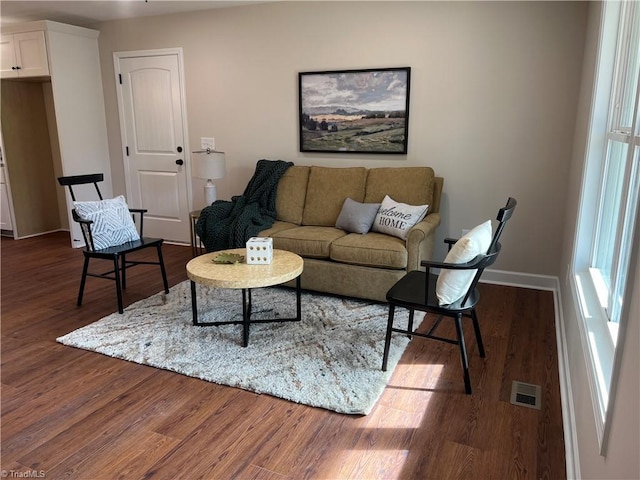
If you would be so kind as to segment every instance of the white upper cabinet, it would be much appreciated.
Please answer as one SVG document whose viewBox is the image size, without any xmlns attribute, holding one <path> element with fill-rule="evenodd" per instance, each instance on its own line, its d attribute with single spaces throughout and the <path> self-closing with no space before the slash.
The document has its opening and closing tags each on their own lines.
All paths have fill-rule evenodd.
<svg viewBox="0 0 640 480">
<path fill-rule="evenodd" d="M 33 31 L 13 34 L 2 35 L 0 41 L 0 54 L 1 62 L 0 77 L 5 78 L 49 76 L 49 69 L 47 57 L 47 51 L 44 31 Z"/>
</svg>

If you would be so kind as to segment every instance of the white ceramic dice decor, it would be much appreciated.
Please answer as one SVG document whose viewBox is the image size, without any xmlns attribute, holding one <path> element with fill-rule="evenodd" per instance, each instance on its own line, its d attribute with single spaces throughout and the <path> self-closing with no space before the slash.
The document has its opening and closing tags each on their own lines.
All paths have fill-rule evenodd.
<svg viewBox="0 0 640 480">
<path fill-rule="evenodd" d="M 264 237 L 251 237 L 246 244 L 246 264 L 271 264 L 273 257 L 273 243 L 272 238 Z"/>
</svg>

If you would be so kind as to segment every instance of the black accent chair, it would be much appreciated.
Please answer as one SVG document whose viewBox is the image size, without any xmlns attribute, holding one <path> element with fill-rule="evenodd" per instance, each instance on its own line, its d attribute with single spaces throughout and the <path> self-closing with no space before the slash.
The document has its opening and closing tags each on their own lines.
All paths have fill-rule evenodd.
<svg viewBox="0 0 640 480">
<path fill-rule="evenodd" d="M 138 231 L 140 236 L 139 240 L 129 241 L 120 245 L 99 249 L 95 249 L 92 231 L 93 221 L 81 217 L 74 207 L 72 214 L 74 221 L 79 222 L 85 243 L 84 253 L 84 264 L 77 301 L 78 306 L 82 305 L 83 294 L 87 276 L 109 279 L 115 281 L 118 307 L 118 313 L 123 314 L 122 290 L 126 288 L 126 269 L 136 265 L 160 265 L 164 289 L 165 293 L 170 293 L 163 258 L 162 249 L 163 239 L 143 237 L 143 219 L 147 209 L 129 209 L 135 222 L 136 214 L 139 221 Z M 61 186 L 68 186 L 72 200 L 76 201 L 73 186 L 93 184 L 100 200 L 104 200 L 97 183 L 104 180 L 104 174 L 93 174 L 58 177 L 58 181 Z M 147 248 L 157 248 L 158 262 L 144 261 L 135 261 L 127 260 L 126 255 Z M 110 260 L 113 264 L 113 269 L 103 273 L 92 273 L 88 272 L 89 262 L 91 258 Z"/>
<path fill-rule="evenodd" d="M 393 332 L 406 334 L 410 339 L 415 336 L 451 343 L 459 346 L 464 376 L 465 390 L 467 394 L 472 394 L 467 355 L 462 326 L 462 317 L 469 317 L 472 321 L 480 355 L 484 357 L 485 353 L 477 317 L 476 309 L 480 296 L 477 288 L 477 284 L 485 268 L 494 263 L 501 249 L 499 239 L 507 222 L 513 213 L 517 203 L 515 199 L 509 198 L 505 207 L 500 209 L 497 218 L 499 223 L 486 253 L 479 255 L 469 262 L 457 264 L 428 261 L 422 261 L 421 266 L 426 267 L 426 271 L 416 270 L 408 273 L 389 290 L 386 297 L 389 304 L 389 312 L 383 359 L 382 370 L 386 372 L 391 336 Z M 431 268 L 459 270 L 477 270 L 470 286 L 463 297 L 451 304 L 440 306 L 436 294 L 436 283 L 439 276 L 431 273 Z M 416 332 L 413 328 L 414 313 L 416 310 L 437 315 L 438 317 L 427 333 Z M 453 319 L 456 327 L 457 339 L 439 337 L 433 333 L 445 317 Z M 393 327 L 396 306 L 409 309 L 409 318 L 407 328 Z M 445 238 L 450 250 L 457 240 Z"/>
</svg>

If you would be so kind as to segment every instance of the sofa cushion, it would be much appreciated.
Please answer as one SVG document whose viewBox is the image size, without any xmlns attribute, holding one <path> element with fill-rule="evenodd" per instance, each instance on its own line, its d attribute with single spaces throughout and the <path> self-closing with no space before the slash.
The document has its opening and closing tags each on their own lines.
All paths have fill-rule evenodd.
<svg viewBox="0 0 640 480">
<path fill-rule="evenodd" d="M 405 245 L 405 242 L 398 238 L 378 233 L 369 233 L 365 235 L 355 234 L 349 234 L 343 237 L 337 239 L 331 244 L 330 258 L 337 262 L 367 266 L 394 269 L 401 269 L 406 268 L 408 255 Z"/>
<path fill-rule="evenodd" d="M 364 167 L 336 168 L 311 166 L 310 171 L 306 198 L 302 221 L 302 225 L 327 226 L 334 226 L 346 198 L 350 198 L 358 202 L 363 202 L 365 187 L 365 182 L 367 171 Z"/>
<path fill-rule="evenodd" d="M 374 221 L 380 205 L 379 203 L 363 203 L 357 202 L 348 197 L 344 202 L 344 204 L 336 222 L 336 227 L 351 233 L 357 233 L 364 234 L 369 232 Z"/>
<path fill-rule="evenodd" d="M 434 175 L 433 169 L 429 167 L 384 167 L 370 169 L 367 177 L 364 203 L 380 203 L 387 194 L 396 201 L 412 205 L 432 205 L 433 201 Z"/>
<path fill-rule="evenodd" d="M 303 209 L 304 209 L 310 169 L 308 166 L 294 166 L 288 168 L 280 179 L 277 189 L 276 203 L 277 219 L 281 221 L 300 225 L 302 222 Z"/>
<path fill-rule="evenodd" d="M 303 257 L 316 258 L 329 258 L 331 243 L 337 239 L 346 235 L 345 231 L 332 227 L 303 226 L 284 230 L 272 235 L 274 248 L 285 250 L 295 253 Z"/>
<path fill-rule="evenodd" d="M 384 233 L 390 235 L 406 240 L 410 229 L 425 217 L 428 209 L 428 205 L 423 205 L 415 206 L 397 202 L 387 195 L 383 200 L 379 210 L 375 218 L 372 228 L 374 232 Z"/>
<path fill-rule="evenodd" d="M 270 237 L 279 232 L 289 229 L 298 227 L 299 225 L 292 223 L 280 221 L 276 220 L 271 227 L 258 233 L 258 237 Z"/>
</svg>

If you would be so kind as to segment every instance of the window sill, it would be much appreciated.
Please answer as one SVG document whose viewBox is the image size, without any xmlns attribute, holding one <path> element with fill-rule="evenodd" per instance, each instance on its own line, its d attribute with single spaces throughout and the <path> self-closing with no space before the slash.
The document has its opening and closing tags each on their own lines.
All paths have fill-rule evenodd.
<svg viewBox="0 0 640 480">
<path fill-rule="evenodd" d="M 615 348 L 615 338 L 617 338 L 617 325 L 610 322 L 601 306 L 598 295 L 590 274 L 588 271 L 577 272 L 573 278 L 572 287 L 578 308 L 576 312 L 578 319 L 586 365 L 586 369 L 593 405 L 599 442 L 602 443 L 614 360 Z M 611 332 L 612 324 L 616 330 L 615 335 Z"/>
<path fill-rule="evenodd" d="M 590 268 L 589 273 L 592 284 L 597 294 L 597 297 L 600 309 L 600 316 L 607 324 L 612 343 L 614 350 L 617 343 L 618 329 L 618 323 L 610 321 L 610 317 L 607 312 L 608 308 L 608 290 L 599 269 L 594 268 Z M 595 308 L 591 306 L 593 310 Z"/>
</svg>

